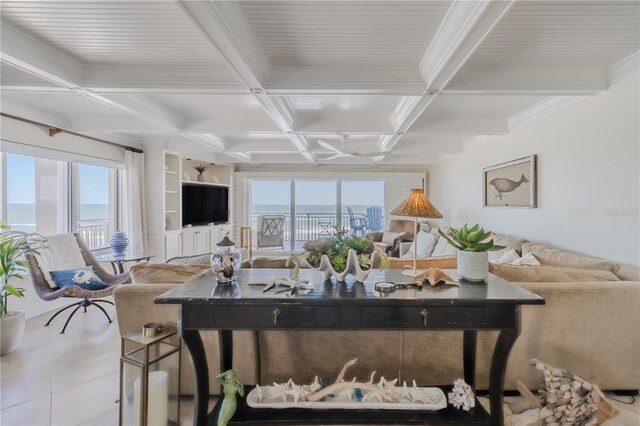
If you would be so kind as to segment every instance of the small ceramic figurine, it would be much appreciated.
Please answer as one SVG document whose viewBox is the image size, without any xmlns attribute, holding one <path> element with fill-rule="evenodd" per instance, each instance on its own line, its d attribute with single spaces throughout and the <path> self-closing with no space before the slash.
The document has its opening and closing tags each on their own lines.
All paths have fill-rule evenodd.
<svg viewBox="0 0 640 426">
<path fill-rule="evenodd" d="M 217 376 L 216 379 L 223 385 L 224 399 L 219 414 L 217 422 L 217 426 L 226 426 L 235 413 L 237 405 L 236 398 L 236 393 L 240 393 L 240 396 L 244 396 L 244 388 L 237 378 L 233 370 L 228 370 Z"/>
</svg>

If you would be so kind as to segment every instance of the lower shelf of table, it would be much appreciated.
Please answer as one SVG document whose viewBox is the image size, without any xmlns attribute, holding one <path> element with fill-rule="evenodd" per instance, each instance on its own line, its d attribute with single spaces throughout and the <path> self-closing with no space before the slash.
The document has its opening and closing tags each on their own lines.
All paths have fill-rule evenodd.
<svg viewBox="0 0 640 426">
<path fill-rule="evenodd" d="M 467 412 L 448 406 L 444 409 L 435 411 L 401 410 L 354 410 L 336 409 L 332 410 L 290 409 L 257 409 L 249 407 L 246 403 L 246 398 L 237 396 L 237 411 L 229 424 L 252 425 L 325 425 L 329 424 L 340 425 L 355 424 L 414 425 L 445 425 L 449 424 L 482 425 L 490 424 L 490 416 L 476 399 L 476 407 Z M 207 420 L 207 425 L 217 425 L 218 414 L 222 404 L 222 397 L 209 414 Z M 250 386 L 245 386 L 245 396 L 254 388 Z M 441 387 L 445 394 L 451 390 L 451 386 Z"/>
</svg>

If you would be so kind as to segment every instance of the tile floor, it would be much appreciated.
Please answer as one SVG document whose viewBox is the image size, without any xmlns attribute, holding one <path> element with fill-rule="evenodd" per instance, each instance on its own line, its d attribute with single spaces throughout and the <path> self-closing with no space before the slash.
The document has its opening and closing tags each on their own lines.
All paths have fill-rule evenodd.
<svg viewBox="0 0 640 426">
<path fill-rule="evenodd" d="M 10 354 L 0 358 L 0 424 L 4 426 L 15 425 L 27 425 L 31 426 L 50 425 L 70 426 L 75 425 L 110 426 L 118 424 L 119 365 L 120 337 L 113 307 L 105 307 L 115 323 L 108 324 L 103 314 L 97 309 L 88 308 L 87 313 L 77 313 L 63 335 L 58 334 L 67 317 L 58 316 L 49 327 L 43 327 L 51 314 L 42 315 L 28 320 L 25 334 L 17 350 Z M 181 423 L 187 425 L 192 423 L 192 398 L 184 397 L 181 406 Z"/>
<path fill-rule="evenodd" d="M 51 314 L 42 315 L 27 321 L 27 329 L 18 349 L 0 359 L 0 425 L 6 426 L 21 425 L 37 426 L 46 425 L 67 426 L 76 425 L 109 426 L 118 425 L 118 407 L 116 403 L 118 396 L 120 340 L 117 323 L 108 324 L 105 317 L 99 310 L 89 308 L 87 313 L 76 314 L 63 336 L 59 334 L 65 318 L 57 318 L 51 326 L 43 327 Z M 621 411 L 621 415 L 604 424 L 608 426 L 640 426 L 640 403 L 637 399 L 633 406 L 612 402 Z M 181 423 L 186 426 L 192 423 L 193 398 L 184 397 L 181 404 Z M 106 307 L 110 317 L 115 318 L 114 307 Z M 515 420 L 512 426 L 527 426 Z M 619 397 L 630 401 L 631 397 Z"/>
</svg>

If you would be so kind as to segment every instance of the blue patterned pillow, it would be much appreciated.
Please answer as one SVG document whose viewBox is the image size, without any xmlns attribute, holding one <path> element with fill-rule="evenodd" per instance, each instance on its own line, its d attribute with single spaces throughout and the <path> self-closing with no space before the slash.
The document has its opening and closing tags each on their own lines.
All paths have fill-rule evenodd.
<svg viewBox="0 0 640 426">
<path fill-rule="evenodd" d="M 62 288 L 73 285 L 80 287 L 81 289 L 93 291 L 104 289 L 108 287 L 99 277 L 97 277 L 92 266 L 87 267 L 56 271 L 50 271 L 51 277 L 58 287 Z"/>
</svg>

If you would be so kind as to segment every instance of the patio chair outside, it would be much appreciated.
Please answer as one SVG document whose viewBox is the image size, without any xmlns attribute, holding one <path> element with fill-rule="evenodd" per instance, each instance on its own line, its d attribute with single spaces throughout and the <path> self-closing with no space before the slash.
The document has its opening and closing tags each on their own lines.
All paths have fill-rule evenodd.
<svg viewBox="0 0 640 426">
<path fill-rule="evenodd" d="M 257 238 L 257 248 L 269 248 L 280 247 L 284 252 L 284 233 L 285 215 L 258 215 Z"/>
<path fill-rule="evenodd" d="M 374 206 L 366 209 L 367 218 L 368 226 L 368 231 L 378 231 L 383 229 L 382 220 L 382 208 L 378 206 Z"/>
<path fill-rule="evenodd" d="M 355 215 L 351 207 L 347 207 L 349 215 L 349 220 L 350 224 L 351 234 L 353 236 L 359 235 L 360 236 L 365 236 L 367 231 L 367 220 L 366 216 L 360 215 Z"/>
</svg>

